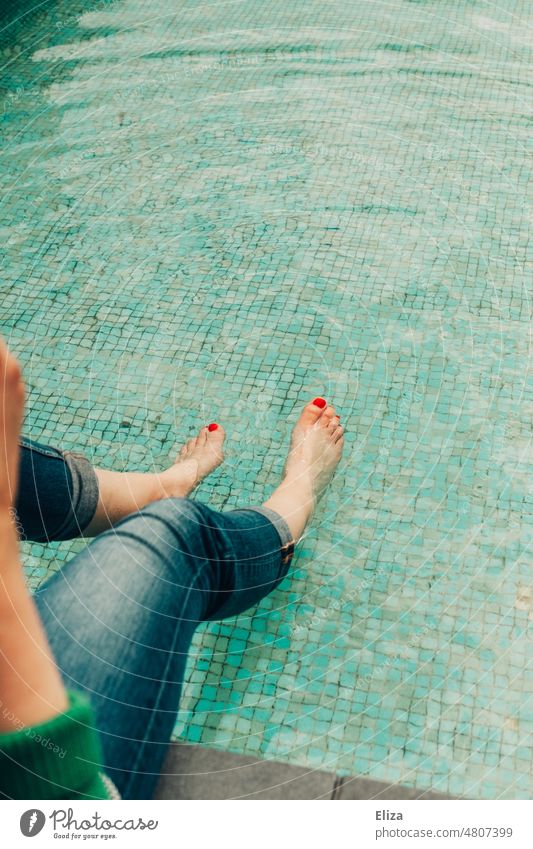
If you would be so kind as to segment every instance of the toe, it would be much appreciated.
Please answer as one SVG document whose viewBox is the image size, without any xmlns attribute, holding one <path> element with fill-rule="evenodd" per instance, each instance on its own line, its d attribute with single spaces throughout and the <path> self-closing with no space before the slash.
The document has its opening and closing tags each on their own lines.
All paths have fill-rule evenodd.
<svg viewBox="0 0 533 849">
<path fill-rule="evenodd" d="M 204 428 L 207 442 L 215 444 L 216 443 L 222 443 L 224 440 L 226 435 L 224 429 L 221 425 L 216 423 L 212 423 Z"/>
<path fill-rule="evenodd" d="M 210 431 L 206 429 L 206 445 L 210 450 L 212 458 L 214 459 L 217 465 L 224 460 L 224 456 L 223 445 L 226 435 L 224 430 L 220 424 L 217 428 Z"/>
<path fill-rule="evenodd" d="M 205 427 L 206 441 L 206 445 L 211 447 L 216 453 L 222 452 L 222 447 L 226 434 L 224 429 L 219 423 L 212 423 Z"/>
<path fill-rule="evenodd" d="M 328 405 L 324 410 L 323 414 L 318 423 L 318 425 L 324 428 L 329 428 L 332 421 L 337 421 L 334 417 L 335 413 L 334 406 Z"/>
<path fill-rule="evenodd" d="M 326 409 L 327 403 L 324 398 L 317 397 L 306 405 L 300 416 L 299 424 L 306 426 L 310 426 L 320 419 Z"/>
<path fill-rule="evenodd" d="M 184 447 L 184 452 L 185 456 L 192 453 L 196 448 L 198 444 L 198 437 L 194 437 L 187 441 Z"/>
<path fill-rule="evenodd" d="M 344 429 L 342 425 L 337 425 L 337 426 L 334 432 L 334 439 L 335 443 L 337 443 L 341 440 L 342 440 L 344 433 Z"/>
</svg>

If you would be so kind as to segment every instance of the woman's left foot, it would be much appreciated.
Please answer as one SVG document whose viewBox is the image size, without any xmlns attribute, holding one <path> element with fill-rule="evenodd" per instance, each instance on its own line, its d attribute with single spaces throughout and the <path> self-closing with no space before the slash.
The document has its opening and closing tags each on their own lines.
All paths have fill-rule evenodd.
<svg viewBox="0 0 533 849">
<path fill-rule="evenodd" d="M 224 458 L 223 445 L 225 438 L 225 432 L 222 426 L 213 424 L 202 427 L 197 437 L 190 439 L 182 448 L 173 466 L 158 475 L 159 481 L 163 489 L 162 497 L 185 497 L 209 474 L 222 463 Z"/>
</svg>

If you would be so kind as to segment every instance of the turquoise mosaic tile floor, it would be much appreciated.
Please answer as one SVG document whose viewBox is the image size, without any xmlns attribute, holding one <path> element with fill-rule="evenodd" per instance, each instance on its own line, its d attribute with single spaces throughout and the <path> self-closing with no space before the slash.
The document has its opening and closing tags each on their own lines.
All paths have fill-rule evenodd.
<svg viewBox="0 0 533 849">
<path fill-rule="evenodd" d="M 1 326 L 24 365 L 29 385 L 28 435 L 83 450 L 95 463 L 116 468 L 160 469 L 193 428 L 216 419 L 228 428 L 228 460 L 198 493 L 218 508 L 262 500 L 279 477 L 282 453 L 299 404 L 316 393 L 335 400 L 349 429 L 343 465 L 281 589 L 246 616 L 204 629 L 196 640 L 177 734 L 185 739 L 239 752 L 467 796 L 521 798 L 533 795 L 533 594 L 530 549 L 532 527 L 531 240 L 531 6 L 524 0 L 332 0 L 249 0 L 227 3 L 56 0 L 33 11 L 19 2 L 17 24 L 2 24 Z M 24 547 L 28 575 L 35 586 L 84 543 Z"/>
</svg>

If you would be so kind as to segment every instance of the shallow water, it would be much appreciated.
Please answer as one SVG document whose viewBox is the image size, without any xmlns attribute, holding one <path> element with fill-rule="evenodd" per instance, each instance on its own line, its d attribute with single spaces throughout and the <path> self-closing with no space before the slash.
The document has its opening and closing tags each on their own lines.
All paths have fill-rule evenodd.
<svg viewBox="0 0 533 849">
<path fill-rule="evenodd" d="M 2 47 L 3 123 L 1 234 L 5 251 L 0 285 L 2 330 L 23 362 L 29 383 L 28 436 L 83 450 L 95 463 L 119 468 L 160 469 L 184 439 L 205 421 L 220 420 L 228 430 L 228 462 L 202 485 L 199 496 L 218 508 L 261 501 L 279 478 L 283 453 L 299 404 L 318 393 L 335 400 L 347 425 L 347 447 L 340 471 L 280 590 L 240 619 L 206 627 L 196 640 L 177 733 L 182 738 L 239 752 L 474 797 L 532 797 L 533 670 L 530 665 L 533 604 L 530 549 L 532 524 L 530 331 L 532 243 L 528 156 L 531 152 L 531 13 L 526 2 L 372 0 L 212 3 L 75 2 L 57 1 L 4 27 Z M 84 543 L 24 546 L 28 575 L 35 586 Z"/>
</svg>

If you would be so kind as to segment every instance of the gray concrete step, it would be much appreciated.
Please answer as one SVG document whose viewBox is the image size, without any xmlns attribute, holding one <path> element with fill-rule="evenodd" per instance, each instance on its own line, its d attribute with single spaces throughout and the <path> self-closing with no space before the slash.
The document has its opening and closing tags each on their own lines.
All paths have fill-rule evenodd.
<svg viewBox="0 0 533 849">
<path fill-rule="evenodd" d="M 161 799 L 253 799 L 288 800 L 333 799 L 337 800 L 364 799 L 443 799 L 447 797 L 432 792 L 383 783 L 362 777 L 341 778 L 330 772 L 302 768 L 275 761 L 259 760 L 204 747 L 173 742 L 169 749 L 155 797 Z"/>
</svg>

